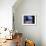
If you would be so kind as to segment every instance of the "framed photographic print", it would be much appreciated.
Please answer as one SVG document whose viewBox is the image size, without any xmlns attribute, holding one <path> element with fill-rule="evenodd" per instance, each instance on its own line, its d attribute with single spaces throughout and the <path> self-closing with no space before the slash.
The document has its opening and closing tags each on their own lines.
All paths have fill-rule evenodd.
<svg viewBox="0 0 46 46">
<path fill-rule="evenodd" d="M 23 15 L 22 18 L 22 24 L 25 25 L 36 25 L 36 16 L 34 15 Z"/>
</svg>

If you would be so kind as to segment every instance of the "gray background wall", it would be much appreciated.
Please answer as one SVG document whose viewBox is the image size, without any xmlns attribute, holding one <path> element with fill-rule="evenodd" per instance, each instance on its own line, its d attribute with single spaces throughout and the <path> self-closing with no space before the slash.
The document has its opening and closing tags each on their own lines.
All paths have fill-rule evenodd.
<svg viewBox="0 0 46 46">
<path fill-rule="evenodd" d="M 16 30 L 18 30 L 19 32 L 22 32 L 24 34 L 24 38 L 26 38 L 27 37 L 28 39 L 33 39 L 36 42 L 37 46 L 40 46 L 39 43 L 42 43 L 42 46 L 46 46 L 46 0 L 26 0 L 24 1 L 24 0 L 19 0 L 19 1 L 17 1 L 18 2 L 17 4 L 19 4 L 19 5 L 16 5 L 16 0 L 0 0 L 0 26 L 7 27 L 10 29 L 12 28 L 12 16 L 13 14 L 12 14 L 12 7 L 14 5 L 14 7 L 13 8 L 14 10 L 13 11 L 14 11 L 14 15 L 15 15 L 15 28 L 16 28 Z M 21 18 L 23 14 L 31 14 L 33 12 L 34 13 L 35 10 L 37 12 L 37 25 L 34 26 L 24 26 L 24 25 L 22 25 L 22 18 Z M 20 5 L 20 2 L 22 1 L 21 5 Z M 26 35 L 27 32 L 28 36 Z M 40 37 L 40 35 L 42 36 Z M 40 39 L 42 40 L 40 41 Z M 15 5 L 14 4 L 15 3 Z M 29 38 L 28 37 L 29 36 Z M 26 2 L 26 3 L 25 3 Z M 41 3 L 41 4 L 40 3 Z M 16 6 L 15 5 L 16 5 Z M 23 5 L 23 6 L 22 6 Z M 40 42 L 39 41 L 40 41 Z"/>
<path fill-rule="evenodd" d="M 17 0 L 0 0 L 0 27 L 5 27 L 11 30 L 12 28 L 12 14 L 13 16 L 12 11 L 12 7 L 16 1 Z"/>
<path fill-rule="evenodd" d="M 42 46 L 46 46 L 46 0 L 41 0 L 41 17 L 40 22 L 41 20 L 40 24 L 41 22 L 41 38 Z"/>
<path fill-rule="evenodd" d="M 39 0 L 23 0 L 19 6 L 18 4 L 17 8 L 15 4 L 13 7 L 13 11 L 15 22 L 14 21 L 15 25 L 15 29 L 19 32 L 22 32 L 23 34 L 23 36 L 26 40 L 26 38 L 29 39 L 34 40 L 36 45 L 37 46 L 41 46 L 41 29 L 40 24 L 41 26 L 40 22 L 41 22 L 40 18 L 41 6 L 41 1 Z M 29 14 L 36 14 L 37 18 L 36 22 L 38 23 L 35 25 L 22 25 L 22 17 L 25 13 L 26 15 Z"/>
</svg>

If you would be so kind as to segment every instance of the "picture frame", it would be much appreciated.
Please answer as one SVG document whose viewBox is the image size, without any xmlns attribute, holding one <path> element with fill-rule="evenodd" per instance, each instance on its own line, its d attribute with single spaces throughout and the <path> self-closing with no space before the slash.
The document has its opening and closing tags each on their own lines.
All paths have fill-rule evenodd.
<svg viewBox="0 0 46 46">
<path fill-rule="evenodd" d="M 36 15 L 23 15 L 22 18 L 22 25 L 36 25 Z"/>
</svg>

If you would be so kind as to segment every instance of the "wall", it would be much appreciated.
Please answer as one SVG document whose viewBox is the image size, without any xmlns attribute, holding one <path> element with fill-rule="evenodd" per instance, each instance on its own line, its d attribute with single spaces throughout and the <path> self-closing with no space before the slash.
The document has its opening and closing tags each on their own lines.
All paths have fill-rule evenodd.
<svg viewBox="0 0 46 46">
<path fill-rule="evenodd" d="M 12 28 L 12 8 L 13 4 L 17 1 L 15 0 L 0 0 L 0 27 L 6 27 L 10 29 Z"/>
<path fill-rule="evenodd" d="M 41 20 L 40 18 L 41 22 L 40 21 L 41 24 L 41 36 L 42 46 L 46 46 L 46 0 L 42 0 L 41 3 Z"/>
<path fill-rule="evenodd" d="M 14 5 L 13 10 L 14 17 L 15 21 L 14 24 L 15 22 L 15 29 L 19 31 L 17 32 L 22 32 L 23 34 L 23 36 L 26 40 L 26 38 L 29 39 L 34 40 L 36 45 L 37 46 L 41 46 L 41 23 L 39 22 L 41 22 L 40 18 L 42 17 L 40 17 L 41 13 L 40 15 L 41 9 L 41 1 L 39 0 L 23 0 L 19 6 L 16 8 L 15 6 L 17 5 Z M 29 26 L 25 25 L 27 26 L 22 25 L 22 16 L 25 14 L 36 14 L 37 18 L 37 24 L 35 25 L 29 25 L 31 26 L 27 25 Z"/>
</svg>

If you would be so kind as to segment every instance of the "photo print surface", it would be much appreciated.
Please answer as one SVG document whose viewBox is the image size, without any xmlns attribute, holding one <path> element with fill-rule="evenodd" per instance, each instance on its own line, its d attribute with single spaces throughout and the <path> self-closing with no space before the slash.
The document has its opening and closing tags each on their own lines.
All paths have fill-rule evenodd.
<svg viewBox="0 0 46 46">
<path fill-rule="evenodd" d="M 36 16 L 32 15 L 24 15 L 23 18 L 23 24 L 26 25 L 32 25 L 36 24 Z"/>
</svg>

